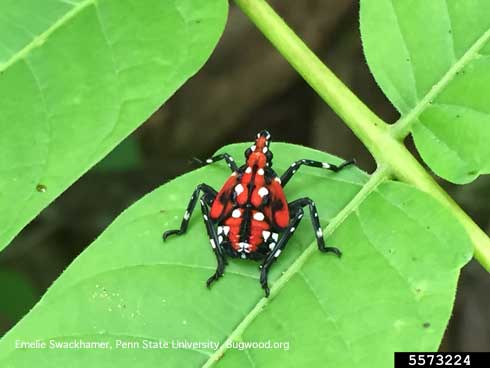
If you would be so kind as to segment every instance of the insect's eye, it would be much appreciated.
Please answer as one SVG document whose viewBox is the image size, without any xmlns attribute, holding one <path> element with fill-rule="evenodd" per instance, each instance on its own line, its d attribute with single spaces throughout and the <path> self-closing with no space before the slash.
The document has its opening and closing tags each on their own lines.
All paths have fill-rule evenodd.
<svg viewBox="0 0 490 368">
<path fill-rule="evenodd" d="M 245 157 L 247 160 L 250 155 L 252 151 L 252 150 L 253 149 L 249 148 L 245 151 Z"/>
</svg>

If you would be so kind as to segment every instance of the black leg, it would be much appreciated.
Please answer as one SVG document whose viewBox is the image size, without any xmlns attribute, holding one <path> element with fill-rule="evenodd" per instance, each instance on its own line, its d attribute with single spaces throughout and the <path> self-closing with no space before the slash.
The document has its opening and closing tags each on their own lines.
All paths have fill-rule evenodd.
<svg viewBox="0 0 490 368">
<path fill-rule="evenodd" d="M 216 231 L 213 225 L 212 221 L 209 216 L 208 204 L 213 201 L 209 199 L 206 193 L 200 201 L 201 205 L 201 210 L 211 246 L 216 256 L 217 262 L 217 268 L 215 273 L 208 279 L 206 283 L 207 287 L 210 287 L 211 284 L 222 276 L 224 272 L 224 268 L 226 261 L 222 247 L 221 243 L 218 238 Z"/>
<path fill-rule="evenodd" d="M 208 159 L 204 162 L 196 158 L 193 159 L 195 160 L 201 164 L 210 164 L 224 159 L 226 162 L 229 168 L 234 172 L 238 170 L 238 168 L 235 161 L 234 161 L 233 157 L 226 153 L 222 154 L 220 154 Z"/>
<path fill-rule="evenodd" d="M 312 167 L 328 169 L 337 172 L 347 166 L 355 163 L 355 160 L 346 161 L 338 166 L 333 164 L 306 159 L 302 159 L 293 163 L 280 178 L 282 187 L 284 187 L 301 166 L 304 165 Z"/>
<path fill-rule="evenodd" d="M 217 194 L 217 193 L 213 188 L 206 184 L 202 183 L 197 186 L 192 195 L 182 220 L 181 225 L 179 229 L 165 231 L 163 234 L 163 238 L 164 242 L 170 235 L 180 235 L 186 232 L 190 218 L 192 214 L 201 191 L 204 193 L 203 199 L 204 197 L 210 206 Z"/>
<path fill-rule="evenodd" d="M 268 285 L 268 273 L 271 266 L 274 262 L 279 256 L 297 227 L 303 216 L 303 210 L 301 207 L 297 207 L 291 217 L 292 217 L 289 224 L 283 232 L 281 237 L 278 242 L 274 246 L 271 251 L 260 266 L 261 270 L 260 281 L 262 287 L 264 290 L 266 298 L 269 296 L 270 292 Z"/>
<path fill-rule="evenodd" d="M 289 203 L 290 211 L 294 213 L 296 208 L 302 208 L 308 206 L 309 208 L 311 220 L 317 241 L 317 244 L 320 251 L 325 252 L 331 252 L 335 253 L 338 257 L 342 256 L 340 250 L 334 247 L 329 247 L 325 246 L 322 229 L 320 223 L 318 213 L 315 205 L 313 201 L 309 198 L 302 198 Z"/>
</svg>

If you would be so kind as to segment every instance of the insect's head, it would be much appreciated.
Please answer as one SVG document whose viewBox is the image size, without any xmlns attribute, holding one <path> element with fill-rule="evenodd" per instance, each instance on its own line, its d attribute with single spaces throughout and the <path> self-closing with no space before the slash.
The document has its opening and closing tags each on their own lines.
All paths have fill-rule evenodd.
<svg viewBox="0 0 490 368">
<path fill-rule="evenodd" d="M 273 155 L 269 148 L 270 141 L 271 135 L 267 130 L 263 130 L 257 134 L 255 142 L 252 146 L 245 151 L 245 155 L 247 162 L 248 167 L 254 168 L 254 165 L 257 169 L 259 168 L 263 168 L 267 166 L 272 166 L 272 161 Z"/>
</svg>

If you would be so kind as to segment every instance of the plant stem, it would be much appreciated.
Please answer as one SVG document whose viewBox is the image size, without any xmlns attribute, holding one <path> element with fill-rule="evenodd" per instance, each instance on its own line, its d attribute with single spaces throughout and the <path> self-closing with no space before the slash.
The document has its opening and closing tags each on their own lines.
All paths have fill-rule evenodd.
<svg viewBox="0 0 490 368">
<path fill-rule="evenodd" d="M 473 243 L 475 251 L 474 256 L 486 270 L 490 272 L 490 239 L 437 183 L 394 135 L 390 126 L 383 121 L 372 111 L 341 81 L 334 74 L 304 43 L 269 5 L 265 0 L 234 0 L 237 4 L 267 38 L 331 108 L 336 112 L 368 149 L 376 160 L 379 166 L 388 167 L 392 174 L 397 178 L 411 184 L 433 196 L 449 208 L 454 215 L 464 226 Z"/>
</svg>

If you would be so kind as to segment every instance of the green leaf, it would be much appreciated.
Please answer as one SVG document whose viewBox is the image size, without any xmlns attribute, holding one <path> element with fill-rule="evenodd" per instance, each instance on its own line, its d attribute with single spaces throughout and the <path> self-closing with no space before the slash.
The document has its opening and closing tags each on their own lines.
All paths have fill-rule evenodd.
<svg viewBox="0 0 490 368">
<path fill-rule="evenodd" d="M 401 114 L 400 128 L 406 133 L 411 130 L 417 147 L 423 159 L 439 176 L 456 183 L 468 183 L 481 174 L 490 173 L 490 128 L 490 107 L 488 100 L 490 87 L 490 2 L 483 0 L 458 1 L 454 0 L 413 1 L 409 0 L 381 0 L 377 1 L 361 0 L 361 33 L 366 57 L 370 68 L 381 88 Z"/>
<path fill-rule="evenodd" d="M 0 250 L 4 247 L 28 222 L 80 176 L 109 152 L 167 99 L 207 60 L 223 30 L 227 14 L 227 0 L 182 0 L 174 1 L 46 0 L 38 2 L 24 0 L 3 2 L 1 6 L 0 29 L 2 36 L 0 43 L 0 149 Z"/>
<path fill-rule="evenodd" d="M 204 282 L 215 270 L 215 261 L 200 214 L 194 213 L 187 234 L 162 243 L 161 232 L 178 226 L 193 189 L 203 180 L 218 189 L 230 174 L 226 164 L 221 162 L 193 171 L 166 184 L 145 197 L 123 213 L 58 279 L 39 303 L 0 343 L 0 365 L 8 367 L 27 366 L 114 367 L 155 366 L 164 362 L 166 367 L 213 365 L 216 359 L 219 366 L 320 366 L 351 367 L 360 365 L 379 368 L 392 366 L 393 350 L 435 350 L 439 344 L 451 312 L 460 268 L 471 256 L 470 243 L 460 225 L 445 208 L 430 196 L 404 184 L 389 181 L 376 186 L 358 168 L 350 167 L 339 173 L 305 167 L 291 180 L 285 191 L 289 201 L 307 195 L 316 201 L 323 227 L 330 222 L 326 232 L 328 244 L 339 247 L 343 252 L 342 259 L 318 251 L 308 215 L 271 271 L 272 298 L 264 299 L 259 283 L 257 262 L 231 259 L 223 277 L 208 291 Z M 143 340 L 168 341 L 175 340 L 223 342 L 227 340 L 290 342 L 290 350 L 227 350 L 222 347 L 217 352 L 209 348 L 143 350 Z M 309 158 L 338 163 L 341 159 L 301 146 L 273 143 L 274 166 L 280 174 L 296 159 Z M 93 349 L 14 349 L 16 340 L 36 341 L 62 340 L 109 341 L 113 350 Z M 240 160 L 248 144 L 237 144 L 222 149 Z M 116 349 L 116 339 L 141 343 L 140 349 Z"/>
</svg>

